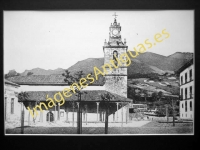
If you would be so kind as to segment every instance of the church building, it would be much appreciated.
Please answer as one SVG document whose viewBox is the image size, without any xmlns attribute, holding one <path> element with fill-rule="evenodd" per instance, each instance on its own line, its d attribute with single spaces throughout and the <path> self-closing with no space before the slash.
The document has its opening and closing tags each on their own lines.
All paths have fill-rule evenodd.
<svg viewBox="0 0 200 150">
<path fill-rule="evenodd" d="M 104 58 L 104 64 L 108 64 L 111 59 L 115 59 L 115 64 L 119 68 L 112 68 L 112 70 L 106 68 L 108 72 L 104 77 L 105 79 L 105 84 L 101 81 L 97 81 L 83 90 L 83 94 L 81 96 L 81 102 L 79 101 L 80 97 L 75 94 L 68 98 L 65 97 L 65 102 L 61 107 L 59 102 L 55 104 L 57 105 L 47 110 L 43 105 L 41 105 L 42 111 L 38 108 L 36 113 L 35 122 L 54 122 L 59 121 L 72 122 L 76 122 L 77 118 L 77 108 L 81 106 L 82 108 L 82 118 L 83 122 L 105 122 L 105 108 L 102 102 L 101 95 L 105 93 L 109 93 L 115 96 L 110 100 L 109 115 L 109 122 L 129 122 L 129 104 L 133 101 L 127 97 L 127 66 L 124 64 L 120 65 L 116 58 L 118 58 L 123 53 L 127 52 L 128 47 L 126 44 L 126 40 L 122 41 L 121 36 L 121 28 L 120 23 L 117 23 L 116 17 L 115 17 L 109 28 L 109 39 L 106 43 L 106 39 L 103 46 Z M 30 113 L 27 109 L 27 107 L 32 108 L 36 105 L 40 105 L 43 101 L 47 106 L 48 104 L 46 100 L 47 96 L 53 98 L 55 93 L 62 92 L 64 88 L 69 87 L 69 85 L 64 81 L 64 77 L 61 75 L 31 75 L 27 76 L 17 76 L 8 78 L 8 80 L 21 86 L 18 88 L 23 91 L 28 93 L 29 97 L 26 101 L 17 101 L 22 102 L 25 108 L 25 125 L 30 123 L 32 121 Z"/>
</svg>

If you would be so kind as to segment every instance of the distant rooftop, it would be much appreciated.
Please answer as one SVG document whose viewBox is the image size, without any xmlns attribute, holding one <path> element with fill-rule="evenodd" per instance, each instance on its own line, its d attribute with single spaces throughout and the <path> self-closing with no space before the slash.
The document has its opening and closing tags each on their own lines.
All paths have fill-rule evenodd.
<svg viewBox="0 0 200 150">
<path fill-rule="evenodd" d="M 20 87 L 21 86 L 17 84 L 10 81 L 6 79 L 4 79 L 5 84 L 8 84 Z"/>
<path fill-rule="evenodd" d="M 180 68 L 175 72 L 178 74 L 179 74 L 187 68 L 193 64 L 193 59 L 190 60 L 186 63 Z"/>
<path fill-rule="evenodd" d="M 53 75 L 37 75 L 21 76 L 17 76 L 11 77 L 6 80 L 8 80 L 12 82 L 16 83 L 20 85 L 59 85 L 57 86 L 62 85 L 68 85 L 64 80 L 65 77 L 59 74 L 55 74 Z M 90 86 L 102 86 L 104 85 L 103 78 L 100 78 L 97 82 L 95 79 L 95 82 Z"/>
</svg>

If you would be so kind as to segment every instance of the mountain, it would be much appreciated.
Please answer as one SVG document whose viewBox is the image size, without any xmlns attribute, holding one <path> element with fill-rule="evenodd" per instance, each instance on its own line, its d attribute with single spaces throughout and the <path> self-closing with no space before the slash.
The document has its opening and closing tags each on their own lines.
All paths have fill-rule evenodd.
<svg viewBox="0 0 200 150">
<path fill-rule="evenodd" d="M 24 72 L 19 75 L 24 76 L 26 76 L 28 72 L 32 72 L 34 76 L 35 75 L 49 75 L 56 74 L 60 74 L 64 73 L 64 69 L 60 68 L 54 69 L 56 70 L 50 70 L 52 69 L 47 70 L 40 68 L 36 68 L 29 70 L 25 70 Z"/>
<path fill-rule="evenodd" d="M 168 56 L 170 58 L 184 59 L 185 59 L 189 60 L 193 58 L 193 53 L 185 52 L 177 52 L 173 54 Z"/>
<path fill-rule="evenodd" d="M 155 74 L 163 74 L 167 72 L 171 72 L 172 73 L 177 70 L 182 66 L 190 59 L 193 57 L 193 53 L 187 53 L 177 52 L 169 56 L 164 56 L 150 52 L 146 52 L 137 56 L 136 58 L 131 58 L 131 64 L 128 68 L 128 77 L 133 76 L 137 74 L 140 76 L 140 75 Z M 100 69 L 104 62 L 104 58 L 89 58 L 78 62 L 67 69 L 72 73 L 74 73 L 81 70 L 86 74 L 93 72 L 93 69 L 95 66 Z M 35 68 L 30 70 L 26 70 L 20 75 L 22 76 L 26 76 L 28 72 L 33 72 L 33 75 L 46 75 L 59 74 L 63 74 L 65 69 L 59 68 L 52 70 L 51 69 L 47 70 L 39 68 Z"/>
<path fill-rule="evenodd" d="M 96 65 L 97 68 L 99 68 L 103 65 L 104 61 L 104 58 L 90 58 L 80 61 L 77 62 L 77 63 L 67 69 L 72 73 L 79 71 L 83 71 L 84 74 L 87 74 L 92 72 L 93 74 L 93 69 Z"/>
<path fill-rule="evenodd" d="M 175 71 L 185 64 L 192 56 L 192 53 L 182 54 L 178 54 L 176 53 L 169 56 L 168 57 L 157 54 L 151 52 L 147 52 L 142 54 L 141 54 L 135 58 L 141 62 L 142 62 L 151 66 L 157 67 L 157 68 L 162 70 L 165 71 Z"/>
</svg>

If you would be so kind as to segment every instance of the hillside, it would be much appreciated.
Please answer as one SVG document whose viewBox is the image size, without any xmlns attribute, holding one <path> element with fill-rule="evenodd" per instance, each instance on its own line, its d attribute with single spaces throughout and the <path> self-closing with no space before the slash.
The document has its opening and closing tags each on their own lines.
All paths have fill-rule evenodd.
<svg viewBox="0 0 200 150">
<path fill-rule="evenodd" d="M 193 54 L 194 53 L 183 53 L 177 52 L 169 56 L 168 57 L 157 54 L 151 52 L 148 52 L 141 54 L 137 57 L 131 59 L 132 61 L 131 65 L 128 68 L 128 76 L 131 77 L 135 77 L 135 75 L 139 76 L 141 75 L 154 74 L 158 74 L 160 75 L 165 73 L 166 72 L 170 72 L 172 73 L 178 69 L 185 64 L 188 60 L 192 58 Z M 93 72 L 94 65 L 95 66 L 99 68 L 103 65 L 104 61 L 104 58 L 90 58 L 80 61 L 68 68 L 68 70 L 72 73 L 76 72 L 81 70 L 86 74 Z M 65 69 L 59 68 L 58 68 L 54 70 L 47 70 L 39 68 L 35 68 L 30 70 L 26 70 L 22 73 L 19 75 L 26 76 L 28 72 L 33 72 L 33 75 L 45 75 L 60 74 L 64 73 Z"/>
<path fill-rule="evenodd" d="M 93 72 L 93 69 L 95 66 L 99 68 L 103 65 L 104 61 L 104 59 L 102 58 L 90 58 L 80 61 L 77 62 L 77 63 L 67 69 L 72 73 L 79 71 L 83 71 L 85 75 L 86 74 Z"/>
<path fill-rule="evenodd" d="M 64 70 L 66 69 L 58 68 L 54 70 L 50 70 L 52 69 L 47 70 L 40 68 L 35 68 L 30 70 L 25 70 L 24 72 L 19 75 L 24 76 L 26 76 L 28 72 L 32 72 L 34 76 L 35 75 L 47 75 L 60 74 L 64 73 Z"/>
<path fill-rule="evenodd" d="M 144 63 L 158 68 L 164 71 L 176 71 L 178 69 L 188 61 L 188 60 L 184 58 L 186 57 L 180 58 L 174 58 L 176 57 L 176 53 L 175 55 L 171 55 L 171 57 L 168 57 L 164 56 L 149 52 L 145 52 L 147 53 L 140 54 L 138 57 L 134 58 Z"/>
<path fill-rule="evenodd" d="M 179 87 L 178 85 L 179 79 L 174 76 L 175 80 L 168 79 L 171 77 L 167 75 L 163 76 L 167 71 L 169 74 L 173 73 L 187 62 L 193 57 L 193 53 L 182 53 L 178 52 L 173 54 L 168 57 L 149 52 L 141 54 L 137 57 L 131 59 L 131 64 L 128 68 L 128 86 L 132 88 L 138 88 L 150 91 L 162 91 L 166 93 L 179 94 Z M 40 68 L 35 68 L 30 70 L 26 70 L 18 76 L 16 76 L 16 71 L 12 70 L 8 73 L 15 76 L 9 79 L 14 82 L 26 82 L 44 84 L 50 83 L 53 84 L 61 83 L 64 84 L 64 77 L 60 74 L 64 73 L 65 69 L 59 68 L 52 70 L 51 69 L 47 70 Z M 90 73 L 94 73 L 93 72 L 94 65 L 100 69 L 104 62 L 104 58 L 90 58 L 80 61 L 68 68 L 68 69 L 72 74 L 78 71 L 83 71 L 84 76 Z M 104 85 L 105 80 L 102 75 L 99 80 L 95 81 L 94 85 Z M 32 72 L 33 74 L 28 76 L 27 73 Z M 133 84 L 133 82 L 138 82 L 137 84 Z M 147 83 L 148 80 L 153 80 Z M 167 84 L 166 83 L 170 83 L 170 86 Z M 145 80 L 141 78 L 146 78 Z"/>
<path fill-rule="evenodd" d="M 173 54 L 168 56 L 170 58 L 184 59 L 185 59 L 189 60 L 193 58 L 193 53 L 185 52 L 186 53 L 182 52 L 177 52 Z"/>
</svg>

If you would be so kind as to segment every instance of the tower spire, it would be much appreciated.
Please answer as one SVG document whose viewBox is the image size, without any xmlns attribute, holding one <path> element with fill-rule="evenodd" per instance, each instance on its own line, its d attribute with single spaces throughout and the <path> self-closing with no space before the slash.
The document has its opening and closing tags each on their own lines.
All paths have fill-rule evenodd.
<svg viewBox="0 0 200 150">
<path fill-rule="evenodd" d="M 117 16 L 115 11 L 114 15 L 111 16 L 115 16 L 114 21 L 115 23 L 116 21 L 116 19 L 118 15 Z"/>
</svg>

